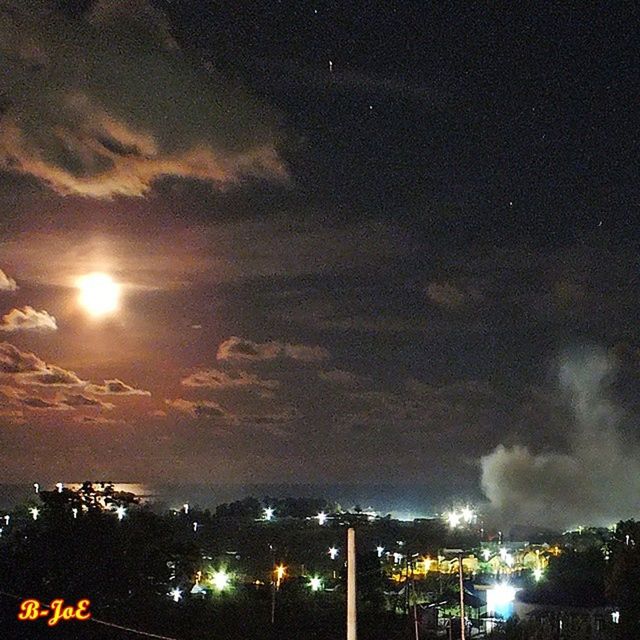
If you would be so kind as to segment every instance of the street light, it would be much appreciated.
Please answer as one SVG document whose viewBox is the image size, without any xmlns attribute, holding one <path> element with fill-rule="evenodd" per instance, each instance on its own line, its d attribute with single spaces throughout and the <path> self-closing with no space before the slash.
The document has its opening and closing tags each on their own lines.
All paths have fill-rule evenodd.
<svg viewBox="0 0 640 640">
<path fill-rule="evenodd" d="M 222 591 L 228 587 L 229 583 L 229 575 L 223 570 L 219 570 L 214 573 L 212 577 L 212 581 L 214 588 L 218 591 Z"/>
<path fill-rule="evenodd" d="M 324 525 L 326 523 L 328 515 L 323 511 L 319 512 L 316 517 L 320 525 Z"/>
<path fill-rule="evenodd" d="M 30 512 L 34 521 L 37 520 L 40 513 L 40 510 L 36 507 L 34 507 L 30 509 Z"/>
<path fill-rule="evenodd" d="M 177 587 L 171 589 L 168 594 L 176 603 L 180 601 L 182 598 L 182 590 Z"/>
<path fill-rule="evenodd" d="M 263 516 L 266 521 L 270 521 L 273 519 L 274 515 L 274 509 L 271 507 L 267 507 L 263 509 Z"/>
<path fill-rule="evenodd" d="M 339 551 L 335 546 L 334 548 L 333 546 L 329 548 L 328 552 L 330 556 L 331 560 L 335 560 L 339 552 Z"/>
<path fill-rule="evenodd" d="M 310 579 L 309 586 L 313 592 L 316 592 L 322 589 L 322 579 L 317 576 L 315 576 Z"/>
<path fill-rule="evenodd" d="M 115 512 L 117 516 L 119 521 L 123 520 L 126 514 L 127 509 L 123 506 L 121 505 L 116 508 Z"/>
</svg>

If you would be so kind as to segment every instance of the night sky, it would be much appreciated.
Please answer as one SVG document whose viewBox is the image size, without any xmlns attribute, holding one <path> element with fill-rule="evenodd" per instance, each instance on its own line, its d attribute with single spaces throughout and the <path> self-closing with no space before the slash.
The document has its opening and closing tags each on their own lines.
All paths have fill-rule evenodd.
<svg viewBox="0 0 640 640">
<path fill-rule="evenodd" d="M 634 515 L 640 508 L 608 470 L 614 467 L 640 470 L 637 442 L 640 379 L 637 64 L 637 15 L 631 3 L 573 7 L 558 2 L 507 8 L 493 3 L 345 2 L 64 1 L 0 0 L 0 340 L 0 482 L 96 478 L 152 482 L 419 483 L 436 498 L 485 492 L 494 506 L 524 519 L 545 513 L 549 500 L 574 519 Z M 99 316 L 78 301 L 79 277 L 104 273 L 122 288 L 117 309 Z"/>
</svg>

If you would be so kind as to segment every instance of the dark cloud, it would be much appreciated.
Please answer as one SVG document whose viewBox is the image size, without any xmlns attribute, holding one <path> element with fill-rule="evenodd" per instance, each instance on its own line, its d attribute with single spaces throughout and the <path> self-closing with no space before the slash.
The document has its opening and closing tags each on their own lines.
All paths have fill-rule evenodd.
<svg viewBox="0 0 640 640">
<path fill-rule="evenodd" d="M 34 396 L 25 396 L 18 401 L 29 409 L 40 410 L 59 410 L 63 411 L 71 408 L 64 403 L 52 400 L 48 400 Z"/>
<path fill-rule="evenodd" d="M 186 414 L 194 418 L 210 418 L 226 422 L 233 421 L 232 416 L 216 402 L 208 400 L 196 400 L 196 401 L 179 398 L 175 399 L 169 399 L 165 401 L 167 406 L 181 413 Z"/>
<path fill-rule="evenodd" d="M 319 371 L 318 376 L 321 380 L 346 388 L 353 388 L 368 384 L 370 379 L 342 369 L 333 369 L 326 371 Z"/>
<path fill-rule="evenodd" d="M 163 15 L 146 2 L 98 2 L 88 15 L 65 20 L 55 9 L 55 5 L 42 0 L 4 1 L 0 2 L 0 61 L 3 67 L 2 114 L 0 121 L 0 160 L 7 169 L 35 176 L 60 193 L 106 198 L 116 195 L 139 196 L 149 190 L 153 182 L 163 176 L 198 179 L 216 184 L 227 184 L 251 175 L 285 178 L 287 172 L 275 148 L 278 136 L 274 117 L 252 98 L 211 71 L 195 68 L 176 47 Z"/>
<path fill-rule="evenodd" d="M 82 394 L 69 394 L 60 402 L 74 408 L 96 408 L 110 410 L 114 408 L 114 405 L 110 403 L 106 403 Z"/>
<path fill-rule="evenodd" d="M 251 360 L 255 361 L 268 360 L 279 358 L 288 358 L 304 362 L 317 362 L 329 358 L 329 352 L 322 347 L 299 344 L 289 344 L 276 341 L 258 343 L 240 337 L 232 336 L 219 345 L 217 356 L 218 360 Z"/>
<path fill-rule="evenodd" d="M 428 298 L 437 305 L 449 310 L 458 310 L 483 300 L 482 294 L 475 288 L 468 286 L 463 286 L 445 281 L 440 282 L 433 282 L 428 285 L 426 290 Z"/>
<path fill-rule="evenodd" d="M 8 313 L 4 315 L 0 324 L 0 331 L 11 332 L 30 330 L 33 331 L 54 331 L 58 329 L 56 319 L 45 310 L 38 311 L 30 306 L 26 306 L 20 309 L 15 307 Z"/>
<path fill-rule="evenodd" d="M 29 373 L 20 376 L 17 381 L 23 384 L 45 386 L 58 386 L 67 387 L 84 386 L 87 382 L 82 380 L 73 372 L 54 365 L 46 365 L 42 369 Z"/>
<path fill-rule="evenodd" d="M 270 390 L 276 389 L 280 383 L 276 380 L 261 379 L 258 375 L 244 371 L 228 372 L 216 369 L 207 369 L 194 372 L 182 380 L 181 384 L 188 387 L 198 387 L 214 389 L 226 389 L 242 387 L 251 387 Z"/>
</svg>

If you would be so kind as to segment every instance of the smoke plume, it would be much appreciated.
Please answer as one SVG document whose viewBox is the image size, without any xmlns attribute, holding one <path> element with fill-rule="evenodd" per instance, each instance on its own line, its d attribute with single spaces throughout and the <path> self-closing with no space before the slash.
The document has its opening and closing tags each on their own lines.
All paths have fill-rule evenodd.
<svg viewBox="0 0 640 640">
<path fill-rule="evenodd" d="M 526 447 L 501 445 L 481 459 L 482 486 L 495 514 L 504 523 L 532 524 L 559 527 L 574 527 L 578 525 L 607 526 L 620 519 L 636 517 L 640 512 L 640 456 L 635 445 L 625 442 L 617 426 L 619 412 L 607 396 L 607 388 L 614 376 L 614 358 L 603 350 L 589 349 L 566 356 L 560 365 L 559 383 L 574 411 L 575 419 L 567 428 L 569 435 L 569 449 L 567 453 L 553 453 L 535 454 Z"/>
</svg>

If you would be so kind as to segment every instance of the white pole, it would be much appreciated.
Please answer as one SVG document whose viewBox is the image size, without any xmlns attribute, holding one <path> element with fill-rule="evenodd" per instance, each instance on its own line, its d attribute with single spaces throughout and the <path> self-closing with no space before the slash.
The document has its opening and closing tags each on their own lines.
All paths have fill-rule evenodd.
<svg viewBox="0 0 640 640">
<path fill-rule="evenodd" d="M 348 529 L 347 560 L 347 640 L 357 640 L 356 583 L 356 560 L 355 531 L 352 527 Z"/>
<path fill-rule="evenodd" d="M 460 636 L 461 640 L 465 640 L 466 631 L 465 626 L 464 594 L 463 579 L 463 570 L 462 553 L 459 556 L 459 574 L 460 596 L 460 630 L 461 635 Z"/>
</svg>

